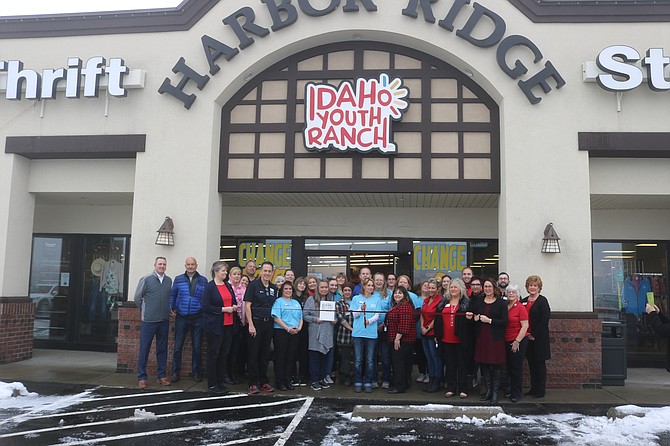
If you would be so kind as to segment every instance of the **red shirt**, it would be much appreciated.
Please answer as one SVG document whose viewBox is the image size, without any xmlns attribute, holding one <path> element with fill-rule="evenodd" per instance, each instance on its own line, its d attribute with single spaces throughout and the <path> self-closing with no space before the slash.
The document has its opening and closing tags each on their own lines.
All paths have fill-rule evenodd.
<svg viewBox="0 0 670 446">
<path fill-rule="evenodd" d="M 454 306 L 447 304 L 442 311 L 443 325 L 443 335 L 441 341 L 445 343 L 456 344 L 460 343 L 461 341 L 455 333 L 456 314 L 458 310 L 458 305 Z"/>
<path fill-rule="evenodd" d="M 412 342 L 416 341 L 416 323 L 414 310 L 414 306 L 408 302 L 404 302 L 391 308 L 387 314 L 388 329 L 389 333 L 388 339 L 390 342 L 394 342 L 397 333 L 402 333 L 401 342 Z"/>
<path fill-rule="evenodd" d="M 217 283 L 217 287 L 223 303 L 223 307 L 231 307 L 233 304 L 233 296 L 230 292 L 227 286 L 224 284 L 218 285 Z M 233 313 L 223 313 L 223 326 L 233 325 Z"/>
<path fill-rule="evenodd" d="M 512 307 L 508 309 L 508 323 L 505 330 L 505 341 L 510 342 L 516 340 L 521 329 L 521 321 L 528 321 L 528 314 L 525 306 L 517 301 Z"/>
<path fill-rule="evenodd" d="M 429 298 L 425 298 L 423 307 L 422 307 L 421 311 L 423 318 L 423 326 L 426 327 L 430 326 L 433 321 L 435 317 L 436 312 L 436 308 L 440 301 L 440 296 L 436 295 L 431 303 Z M 434 330 L 432 327 L 424 336 L 434 336 Z"/>
<path fill-rule="evenodd" d="M 534 304 L 537 300 L 537 299 L 533 301 L 527 300 L 524 304 L 525 308 L 527 312 L 527 314 L 530 314 L 531 309 Z M 530 335 L 532 334 L 530 325 L 529 323 L 529 327 L 527 331 L 527 334 Z"/>
</svg>

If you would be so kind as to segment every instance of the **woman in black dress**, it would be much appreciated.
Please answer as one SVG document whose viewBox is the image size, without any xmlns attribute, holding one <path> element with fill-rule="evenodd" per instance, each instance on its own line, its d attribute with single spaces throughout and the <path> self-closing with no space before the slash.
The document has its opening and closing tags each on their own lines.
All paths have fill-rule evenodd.
<svg viewBox="0 0 670 446">
<path fill-rule="evenodd" d="M 474 322 L 476 331 L 475 352 L 475 361 L 480 364 L 482 376 L 487 383 L 487 393 L 481 397 L 481 401 L 488 400 L 493 404 L 497 404 L 499 392 L 502 366 L 506 361 L 506 355 L 504 338 L 508 317 L 507 304 L 499 296 L 500 292 L 496 285 L 495 279 L 486 279 L 483 284 L 484 298 L 471 303 L 469 310 L 466 314 L 466 318 Z"/>
</svg>

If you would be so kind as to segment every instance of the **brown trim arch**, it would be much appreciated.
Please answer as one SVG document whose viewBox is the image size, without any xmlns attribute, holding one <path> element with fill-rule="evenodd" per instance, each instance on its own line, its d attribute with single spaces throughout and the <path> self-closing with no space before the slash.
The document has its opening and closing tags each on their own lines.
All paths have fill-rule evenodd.
<svg viewBox="0 0 670 446">
<path fill-rule="evenodd" d="M 500 193 L 500 124 L 499 107 L 490 95 L 470 77 L 442 60 L 414 49 L 388 43 L 365 41 L 349 41 L 316 47 L 290 56 L 272 66 L 245 84 L 223 107 L 220 145 L 219 192 L 375 192 L 456 193 Z M 413 134 L 412 150 L 393 154 L 349 152 L 343 153 L 333 149 L 316 153 L 306 151 L 299 136 L 303 129 L 301 111 L 305 100 L 299 95 L 303 84 L 310 81 L 335 82 L 360 78 L 377 78 L 382 73 L 416 82 L 421 93 L 410 97 L 410 109 L 420 110 L 413 120 L 407 119 L 393 124 L 394 137 L 400 134 Z M 366 65 L 366 55 L 370 53 L 383 54 L 388 58 L 388 68 Z M 453 94 L 441 96 L 434 86 L 443 80 L 453 85 Z M 328 175 L 329 168 L 339 162 L 347 164 L 347 175 Z M 341 60 L 331 66 L 331 56 L 351 53 L 350 65 L 344 68 Z M 365 176 L 366 167 L 374 165 L 387 172 L 377 176 Z M 485 112 L 487 119 L 478 121 L 467 114 L 474 108 Z M 283 98 L 277 97 L 276 90 L 265 96 L 269 84 L 271 89 L 281 84 L 285 90 Z M 411 178 L 396 169 L 409 166 L 413 168 Z M 274 137 L 271 147 L 265 146 L 263 137 Z M 478 176 L 482 165 L 489 168 L 487 176 Z M 244 137 L 243 150 L 232 141 Z M 240 109 L 244 109 L 245 121 L 236 120 Z M 471 138 L 480 139 L 473 151 Z M 452 113 L 452 118 L 444 118 L 444 113 Z M 306 165 L 311 170 L 305 177 Z M 452 139 L 444 143 L 445 135 Z"/>
</svg>

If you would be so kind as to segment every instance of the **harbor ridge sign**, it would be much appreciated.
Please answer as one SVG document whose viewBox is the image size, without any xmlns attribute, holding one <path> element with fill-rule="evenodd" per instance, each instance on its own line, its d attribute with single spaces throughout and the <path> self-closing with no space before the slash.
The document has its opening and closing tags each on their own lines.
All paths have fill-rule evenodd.
<svg viewBox="0 0 670 446">
<path fill-rule="evenodd" d="M 406 0 L 404 8 L 399 10 L 402 15 L 416 20 L 421 12 L 424 22 L 435 24 L 447 32 L 452 33 L 479 48 L 495 48 L 496 60 L 500 69 L 511 79 L 517 81 L 518 86 L 531 104 L 538 104 L 542 98 L 537 95 L 541 91 L 547 94 L 552 91 L 552 87 L 561 88 L 566 82 L 549 60 L 542 64 L 544 56 L 538 47 L 528 38 L 520 35 L 506 35 L 506 22 L 500 15 L 476 2 L 470 4 L 470 0 L 452 0 L 439 3 L 433 0 Z M 184 57 L 179 58 L 172 70 L 179 78 L 175 83 L 166 77 L 157 92 L 173 96 L 189 110 L 198 97 L 189 91 L 194 87 L 203 91 L 210 78 L 221 71 L 220 62 L 230 61 L 242 51 L 255 43 L 255 38 L 262 38 L 298 23 L 299 11 L 306 16 L 317 18 L 336 13 L 361 14 L 361 7 L 369 14 L 376 12 L 379 7 L 371 0 L 331 0 L 326 6 L 320 1 L 321 10 L 314 6 L 310 0 L 259 0 L 268 11 L 272 23 L 256 24 L 256 12 L 251 6 L 244 6 L 221 20 L 223 24 L 233 31 L 238 41 L 225 43 L 207 34 L 201 37 L 202 54 L 209 67 L 209 74 L 200 73 L 188 65 Z M 526 60 L 510 60 L 511 64 L 505 59 L 511 49 L 521 47 L 530 51 Z M 448 10 L 442 12 L 443 19 L 437 20 L 433 9 L 448 3 Z M 455 31 L 454 23 L 457 17 L 466 16 L 467 20 L 463 27 Z M 384 7 L 398 7 L 395 2 L 374 0 Z M 480 24 L 485 24 L 486 36 L 475 32 L 475 28 Z"/>
</svg>

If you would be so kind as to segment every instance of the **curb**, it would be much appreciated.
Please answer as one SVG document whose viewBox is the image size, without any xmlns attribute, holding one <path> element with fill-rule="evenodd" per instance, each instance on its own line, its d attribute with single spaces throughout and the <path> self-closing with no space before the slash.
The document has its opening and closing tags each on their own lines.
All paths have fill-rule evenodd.
<svg viewBox="0 0 670 446">
<path fill-rule="evenodd" d="M 371 419 L 390 418 L 396 419 L 419 418 L 454 419 L 465 416 L 472 418 L 476 418 L 488 420 L 500 414 L 505 414 L 504 410 L 499 406 L 458 406 L 448 405 L 428 404 L 426 405 L 356 405 L 353 410 L 352 417 L 358 417 L 369 420 Z"/>
</svg>

